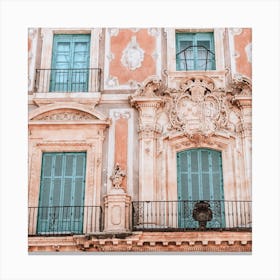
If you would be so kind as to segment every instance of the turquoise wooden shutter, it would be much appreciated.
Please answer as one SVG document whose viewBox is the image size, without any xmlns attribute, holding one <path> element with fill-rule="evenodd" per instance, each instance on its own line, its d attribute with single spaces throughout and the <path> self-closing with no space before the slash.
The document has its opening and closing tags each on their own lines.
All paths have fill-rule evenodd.
<svg viewBox="0 0 280 280">
<path fill-rule="evenodd" d="M 215 70 L 215 59 L 214 40 L 214 36 L 212 32 L 200 32 L 198 33 L 176 33 L 176 55 L 176 70 L 182 71 L 203 70 L 201 71 L 208 70 Z M 187 48 L 186 52 L 180 52 Z"/>
<path fill-rule="evenodd" d="M 53 92 L 55 91 L 60 92 L 84 92 L 88 91 L 89 67 L 90 35 L 84 34 L 79 35 L 54 35 L 53 45 L 52 60 L 52 66 L 50 86 L 50 91 Z"/>
<path fill-rule="evenodd" d="M 213 220 L 207 224 L 207 227 L 212 228 L 221 228 L 225 226 L 224 213 L 224 203 L 223 184 L 222 163 L 221 152 L 209 149 L 192 149 L 177 153 L 177 165 L 178 201 L 178 218 L 179 227 L 194 228 L 198 227 L 198 223 L 192 219 L 192 214 L 193 208 L 195 203 L 200 200 L 205 200 L 210 201 L 210 205 L 213 212 Z"/>
<path fill-rule="evenodd" d="M 37 231 L 40 234 L 49 234 L 54 233 L 58 234 L 65 233 L 81 233 L 83 228 L 84 198 L 85 182 L 86 153 L 43 153 L 40 192 Z"/>
</svg>

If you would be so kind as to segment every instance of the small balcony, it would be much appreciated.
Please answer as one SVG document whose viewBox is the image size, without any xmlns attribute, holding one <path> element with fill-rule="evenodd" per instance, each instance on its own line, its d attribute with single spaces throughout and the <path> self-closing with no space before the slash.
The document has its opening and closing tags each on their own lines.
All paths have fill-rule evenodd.
<svg viewBox="0 0 280 280">
<path fill-rule="evenodd" d="M 30 236 L 47 235 L 51 236 L 58 235 L 62 235 L 85 234 L 95 232 L 100 232 L 102 229 L 102 208 L 99 206 L 55 206 L 51 207 L 28 207 L 28 235 Z"/>
<path fill-rule="evenodd" d="M 215 64 L 215 53 L 210 50 L 204 46 L 203 45 L 201 45 L 196 46 L 189 46 L 185 48 L 176 54 L 176 67 L 177 71 L 192 71 L 196 70 L 203 71 L 214 70 L 216 69 Z"/>
<path fill-rule="evenodd" d="M 47 93 L 51 92 L 55 93 L 60 92 L 71 92 L 69 93 L 78 92 L 100 92 L 101 78 L 101 68 L 80 68 L 78 69 L 36 69 L 35 86 L 35 92 L 42 93 Z"/>
<path fill-rule="evenodd" d="M 194 219 L 193 212 L 198 201 L 190 200 L 185 200 L 183 201 L 134 201 L 132 204 L 132 220 L 133 230 L 154 231 L 193 231 L 200 230 L 199 222 Z M 206 227 L 204 230 L 209 231 L 213 230 L 220 231 L 224 230 L 237 231 L 252 231 L 251 201 L 235 201 L 211 200 L 207 202 L 211 211 L 211 220 L 206 223 Z"/>
</svg>

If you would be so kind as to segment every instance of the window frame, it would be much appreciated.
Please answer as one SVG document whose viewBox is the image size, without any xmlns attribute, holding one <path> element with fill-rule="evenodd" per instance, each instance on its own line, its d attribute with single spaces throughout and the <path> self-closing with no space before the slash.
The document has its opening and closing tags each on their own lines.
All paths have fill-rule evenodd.
<svg viewBox="0 0 280 280">
<path fill-rule="evenodd" d="M 99 68 L 100 52 L 99 53 L 100 45 L 100 40 L 102 32 L 102 28 L 97 28 L 91 29 L 93 28 L 77 29 L 79 28 L 73 29 L 61 29 L 45 28 L 41 28 L 42 45 L 42 49 L 39 68 L 42 69 L 51 69 L 52 63 L 52 59 L 53 45 L 54 35 L 59 34 L 61 35 L 66 34 L 76 35 L 83 34 L 90 34 L 90 39 L 89 64 L 88 68 Z M 49 91 L 49 82 L 44 85 L 44 88 L 39 88 L 34 96 L 43 97 L 53 97 L 52 92 Z M 88 93 L 92 92 L 89 87 Z M 59 92 L 61 97 L 62 97 L 61 92 Z"/>
<path fill-rule="evenodd" d="M 179 74 L 184 76 L 184 73 L 213 73 L 220 72 L 225 70 L 224 42 L 223 38 L 224 36 L 225 28 L 214 28 L 210 29 L 202 28 L 192 28 L 188 29 L 172 28 L 167 28 L 165 29 L 167 41 L 167 68 L 169 76 L 175 76 Z M 214 38 L 214 49 L 216 66 L 216 70 L 208 70 L 204 71 L 196 70 L 188 71 L 176 70 L 176 33 L 197 33 L 200 32 L 213 32 Z"/>
<path fill-rule="evenodd" d="M 200 71 L 215 70 L 216 68 L 215 52 L 214 45 L 215 47 L 214 36 L 214 32 L 176 32 L 175 37 L 176 35 L 176 71 Z M 203 69 L 199 69 L 198 61 L 199 63 L 198 49 L 195 48 L 191 51 L 193 52 L 192 57 L 193 58 L 186 58 L 187 61 L 193 61 L 193 69 L 184 69 L 184 68 L 180 69 L 180 60 L 182 60 L 178 57 L 178 53 L 183 51 L 186 48 L 182 49 L 180 47 L 180 43 L 184 41 L 188 41 L 193 43 L 188 47 L 199 47 L 198 41 L 202 41 L 200 40 L 204 40 L 209 42 L 209 51 L 214 54 L 214 59 L 209 59 L 209 61 L 210 69 L 205 70 Z M 187 68 L 187 65 L 184 67 Z"/>
<path fill-rule="evenodd" d="M 78 91 L 84 92 L 88 92 L 89 88 L 89 81 L 90 75 L 89 71 L 90 47 L 91 49 L 90 43 L 91 39 L 89 34 L 54 34 L 53 37 L 52 60 L 51 65 L 51 71 L 50 75 L 51 79 L 50 83 L 49 92 L 77 92 L 73 89 L 75 86 L 74 80 L 75 82 L 77 76 L 80 77 L 81 72 L 77 71 L 75 77 L 75 70 L 80 68 L 74 67 L 74 58 L 75 50 L 74 52 L 75 43 L 87 43 L 87 48 L 86 53 L 87 51 L 86 67 L 83 68 L 82 77 L 85 77 L 84 89 Z M 59 63 L 57 59 L 59 53 L 58 46 L 62 43 L 68 43 L 70 48 L 69 49 L 69 59 L 68 63 L 69 67 L 65 68 L 57 68 L 57 64 Z M 62 91 L 60 85 L 58 90 L 56 90 L 56 79 L 58 75 L 60 81 L 62 76 L 62 82 L 66 77 L 66 82 L 62 83 Z M 66 90 L 63 89 L 66 87 Z"/>
</svg>

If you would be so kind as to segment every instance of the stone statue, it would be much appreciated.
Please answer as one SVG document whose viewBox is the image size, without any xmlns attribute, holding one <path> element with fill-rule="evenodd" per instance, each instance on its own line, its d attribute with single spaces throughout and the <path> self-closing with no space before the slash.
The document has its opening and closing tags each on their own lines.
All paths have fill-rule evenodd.
<svg viewBox="0 0 280 280">
<path fill-rule="evenodd" d="M 126 174 L 124 170 L 121 170 L 119 163 L 116 163 L 113 174 L 110 177 L 111 181 L 112 179 L 113 188 L 117 189 L 122 188 L 121 185 L 122 182 L 124 177 L 126 176 Z"/>
</svg>

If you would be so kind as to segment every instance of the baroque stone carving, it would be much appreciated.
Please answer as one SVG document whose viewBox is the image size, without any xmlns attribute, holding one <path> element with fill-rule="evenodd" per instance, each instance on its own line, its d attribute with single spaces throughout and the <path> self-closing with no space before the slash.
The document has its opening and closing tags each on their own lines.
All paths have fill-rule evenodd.
<svg viewBox="0 0 280 280">
<path fill-rule="evenodd" d="M 233 102 L 234 96 L 233 92 L 227 92 L 217 89 L 213 80 L 206 76 L 191 76 L 184 79 L 180 84 L 179 89 L 165 88 L 161 80 L 157 76 L 152 76 L 143 82 L 142 86 L 138 88 L 133 96 L 131 96 L 131 104 L 136 106 L 141 114 L 139 125 L 139 134 L 141 138 L 145 138 L 145 136 L 164 132 L 165 136 L 181 133 L 188 137 L 189 141 L 194 142 L 207 142 L 207 138 L 219 132 L 225 135 L 230 135 L 227 133 L 238 133 L 237 124 L 242 121 L 240 108 Z M 161 131 L 153 128 L 146 130 L 146 124 L 157 124 L 159 118 L 163 112 L 166 117 L 161 120 Z M 143 111 L 143 107 L 153 107 L 157 110 L 154 122 L 148 115 L 149 111 Z M 242 79 L 242 88 L 245 94 L 246 85 L 250 89 L 250 83 L 245 84 Z"/>
<path fill-rule="evenodd" d="M 252 84 L 250 80 L 246 77 L 240 74 L 235 74 L 232 84 L 232 91 L 234 95 L 251 96 L 252 94 Z"/>
<path fill-rule="evenodd" d="M 161 91 L 162 85 L 162 81 L 156 76 L 152 76 L 148 78 L 143 82 L 142 86 L 137 89 L 133 97 L 137 96 L 150 97 L 155 97 L 159 96 Z"/>
<path fill-rule="evenodd" d="M 53 121 L 73 121 L 90 120 L 97 119 L 91 115 L 87 113 L 71 111 L 63 111 L 65 112 L 61 112 L 53 113 L 53 112 L 36 117 L 34 120 Z"/>
<path fill-rule="evenodd" d="M 143 62 L 144 58 L 144 50 L 140 48 L 140 47 L 136 40 L 136 36 L 132 36 L 131 39 L 131 40 L 127 46 L 123 51 L 121 61 L 124 66 L 130 70 L 134 70 L 140 67 L 141 67 L 141 63 Z"/>
<path fill-rule="evenodd" d="M 125 171 L 123 170 L 121 170 L 120 165 L 117 163 L 116 163 L 113 174 L 110 177 L 111 180 L 113 185 L 113 188 L 118 189 L 122 188 L 121 186 L 123 179 L 126 175 Z"/>
<path fill-rule="evenodd" d="M 210 135 L 214 133 L 217 128 L 225 125 L 227 117 L 226 111 L 221 101 L 220 96 L 213 94 L 214 84 L 211 79 L 204 77 L 198 77 L 192 78 L 192 77 L 185 80 L 181 83 L 180 90 L 174 92 L 170 91 L 168 92 L 171 96 L 169 108 L 170 108 L 169 114 L 170 124 L 170 128 L 175 130 L 184 132 L 187 135 L 199 134 L 206 135 Z"/>
</svg>

